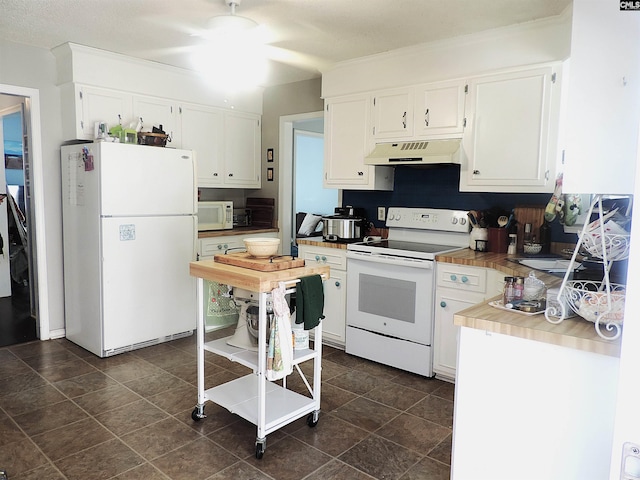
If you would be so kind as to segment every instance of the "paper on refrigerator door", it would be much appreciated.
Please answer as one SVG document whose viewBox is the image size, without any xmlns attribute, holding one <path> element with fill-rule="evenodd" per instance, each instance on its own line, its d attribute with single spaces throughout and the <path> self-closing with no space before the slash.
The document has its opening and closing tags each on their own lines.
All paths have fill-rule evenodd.
<svg viewBox="0 0 640 480">
<path fill-rule="evenodd" d="M 68 174 L 69 178 L 68 185 L 68 200 L 71 205 L 82 206 L 85 204 L 85 173 L 84 162 L 80 153 L 73 153 L 68 155 Z"/>
</svg>

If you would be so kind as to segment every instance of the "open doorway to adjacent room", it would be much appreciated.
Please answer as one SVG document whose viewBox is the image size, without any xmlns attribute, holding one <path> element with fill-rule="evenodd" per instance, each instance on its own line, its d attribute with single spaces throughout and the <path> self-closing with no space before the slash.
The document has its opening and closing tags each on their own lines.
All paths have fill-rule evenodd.
<svg viewBox="0 0 640 480">
<path fill-rule="evenodd" d="M 334 189 L 323 189 L 324 127 L 324 116 L 322 111 L 309 113 L 284 116 L 280 118 L 280 149 L 279 208 L 280 227 L 282 232 L 283 254 L 296 254 L 296 214 L 302 212 L 323 215 L 334 214 L 334 208 L 339 205 L 341 191 Z"/>
<path fill-rule="evenodd" d="M 34 238 L 32 224 L 33 211 L 30 204 L 29 147 L 30 102 L 29 97 L 3 94 L 0 88 L 0 146 L 3 160 L 0 164 L 0 193 L 3 198 L 0 208 L 0 307 L 0 347 L 34 340 L 38 338 L 37 307 L 37 284 L 35 273 Z"/>
</svg>

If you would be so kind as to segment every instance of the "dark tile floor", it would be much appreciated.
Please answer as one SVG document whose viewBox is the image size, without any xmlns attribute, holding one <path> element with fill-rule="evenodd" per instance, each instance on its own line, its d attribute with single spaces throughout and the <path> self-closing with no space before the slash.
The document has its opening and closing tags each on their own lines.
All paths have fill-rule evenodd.
<svg viewBox="0 0 640 480">
<path fill-rule="evenodd" d="M 103 359 L 98 358 L 65 339 L 28 343 L 0 348 L 0 469 L 6 469 L 10 480 L 95 480 L 174 479 L 178 480 L 309 479 L 391 479 L 414 480 L 449 479 L 454 385 L 434 379 L 428 379 L 353 357 L 329 346 L 323 349 L 321 412 L 317 427 L 309 428 L 303 418 L 269 435 L 263 459 L 255 459 L 255 426 L 208 401 L 205 409 L 207 418 L 195 423 L 190 416 L 197 400 L 195 336 Z M 248 373 L 248 369 L 207 352 L 205 369 L 207 388 Z M 287 386 L 299 392 L 303 382 L 291 376 Z M 312 369 L 305 364 L 303 370 L 308 376 Z M 213 332 L 209 337 L 221 336 L 225 332 Z"/>
<path fill-rule="evenodd" d="M 0 298 L 0 347 L 10 345 L 27 342 L 37 339 L 36 328 L 36 320 L 30 315 L 30 308 L 29 289 L 12 281 L 12 296 Z"/>
</svg>

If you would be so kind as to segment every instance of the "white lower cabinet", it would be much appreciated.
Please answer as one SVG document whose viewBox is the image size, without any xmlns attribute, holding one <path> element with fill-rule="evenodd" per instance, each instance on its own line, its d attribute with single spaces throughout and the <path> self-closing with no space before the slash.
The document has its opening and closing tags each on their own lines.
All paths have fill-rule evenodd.
<svg viewBox="0 0 640 480">
<path fill-rule="evenodd" d="M 499 287 L 505 275 L 492 269 L 464 266 L 441 262 L 437 262 L 436 271 L 437 278 L 436 283 L 433 352 L 434 357 L 433 368 L 435 375 L 444 380 L 454 381 L 456 377 L 457 351 L 459 332 L 460 327 L 454 325 L 453 318 L 456 313 L 479 303 L 500 293 Z"/>
<path fill-rule="evenodd" d="M 305 260 L 305 265 L 330 265 L 330 278 L 324 282 L 324 318 L 322 322 L 323 342 L 329 344 L 344 347 L 346 326 L 346 282 L 347 278 L 346 265 L 346 249 L 320 247 L 305 245 L 298 245 L 299 257 Z"/>
<path fill-rule="evenodd" d="M 230 249 L 239 249 L 233 251 L 242 251 L 245 247 L 243 239 L 248 238 L 260 237 L 277 238 L 278 234 L 275 232 L 264 233 L 220 236 L 213 237 L 201 238 L 198 239 L 197 250 L 198 260 L 213 260 L 214 255 L 219 254 L 223 254 Z"/>
</svg>

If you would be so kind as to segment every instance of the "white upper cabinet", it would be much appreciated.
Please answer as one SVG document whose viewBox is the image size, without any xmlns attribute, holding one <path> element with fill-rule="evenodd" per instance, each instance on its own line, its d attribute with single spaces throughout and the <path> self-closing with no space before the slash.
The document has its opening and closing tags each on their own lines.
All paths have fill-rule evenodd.
<svg viewBox="0 0 640 480">
<path fill-rule="evenodd" d="M 571 48 L 567 110 L 565 123 L 566 133 L 562 146 L 565 151 L 563 191 L 575 193 L 633 194 L 638 142 L 638 128 L 640 121 L 640 57 L 636 48 L 640 43 L 640 13 L 633 11 L 620 11 L 619 2 L 586 0 L 574 0 L 571 39 Z"/>
<path fill-rule="evenodd" d="M 133 95 L 133 123 L 141 118 L 143 123 L 143 131 L 151 131 L 154 126 L 160 128 L 168 134 L 171 143 L 166 144 L 172 146 L 180 145 L 179 130 L 177 127 L 177 112 L 178 108 L 176 102 L 172 100 L 154 97 Z"/>
<path fill-rule="evenodd" d="M 464 120 L 465 82 L 460 80 L 451 82 L 439 82 L 416 87 L 415 98 L 414 125 L 413 129 L 416 137 L 445 138 L 462 137 Z"/>
<path fill-rule="evenodd" d="M 261 188 L 260 174 L 261 170 L 261 159 L 260 155 L 261 145 L 261 137 L 260 118 L 256 115 L 224 111 L 224 173 L 225 177 L 224 181 L 225 185 L 247 188 Z"/>
<path fill-rule="evenodd" d="M 353 95 L 326 100 L 325 115 L 324 158 L 324 188 L 336 188 L 370 190 L 393 190 L 393 167 L 375 167 L 364 164 L 364 157 L 370 153 L 372 144 L 370 140 L 370 115 L 371 95 Z"/>
<path fill-rule="evenodd" d="M 91 87 L 74 84 L 66 84 L 61 87 L 63 135 L 65 139 L 94 140 L 95 136 L 95 122 L 107 123 L 108 128 L 121 124 L 126 127 L 131 120 L 133 114 L 132 109 L 132 95 L 127 93 L 98 87 Z"/>
<path fill-rule="evenodd" d="M 463 137 L 463 162 L 461 168 L 460 191 L 523 192 L 552 192 L 555 184 L 555 167 L 557 155 L 557 136 L 560 94 L 559 77 L 560 63 L 511 72 L 472 78 L 469 82 L 465 107 L 466 125 Z"/>
<path fill-rule="evenodd" d="M 413 98 L 414 92 L 411 88 L 374 93 L 373 98 L 373 119 L 374 123 L 373 134 L 373 139 L 383 139 L 404 138 L 413 136 L 413 112 L 414 102 Z"/>
<path fill-rule="evenodd" d="M 195 155 L 197 170 L 197 182 L 199 187 L 218 187 L 223 186 L 224 180 L 223 153 L 223 112 L 219 109 L 200 105 L 184 104 L 179 109 L 182 142 L 183 148 L 193 150 Z"/>
</svg>

